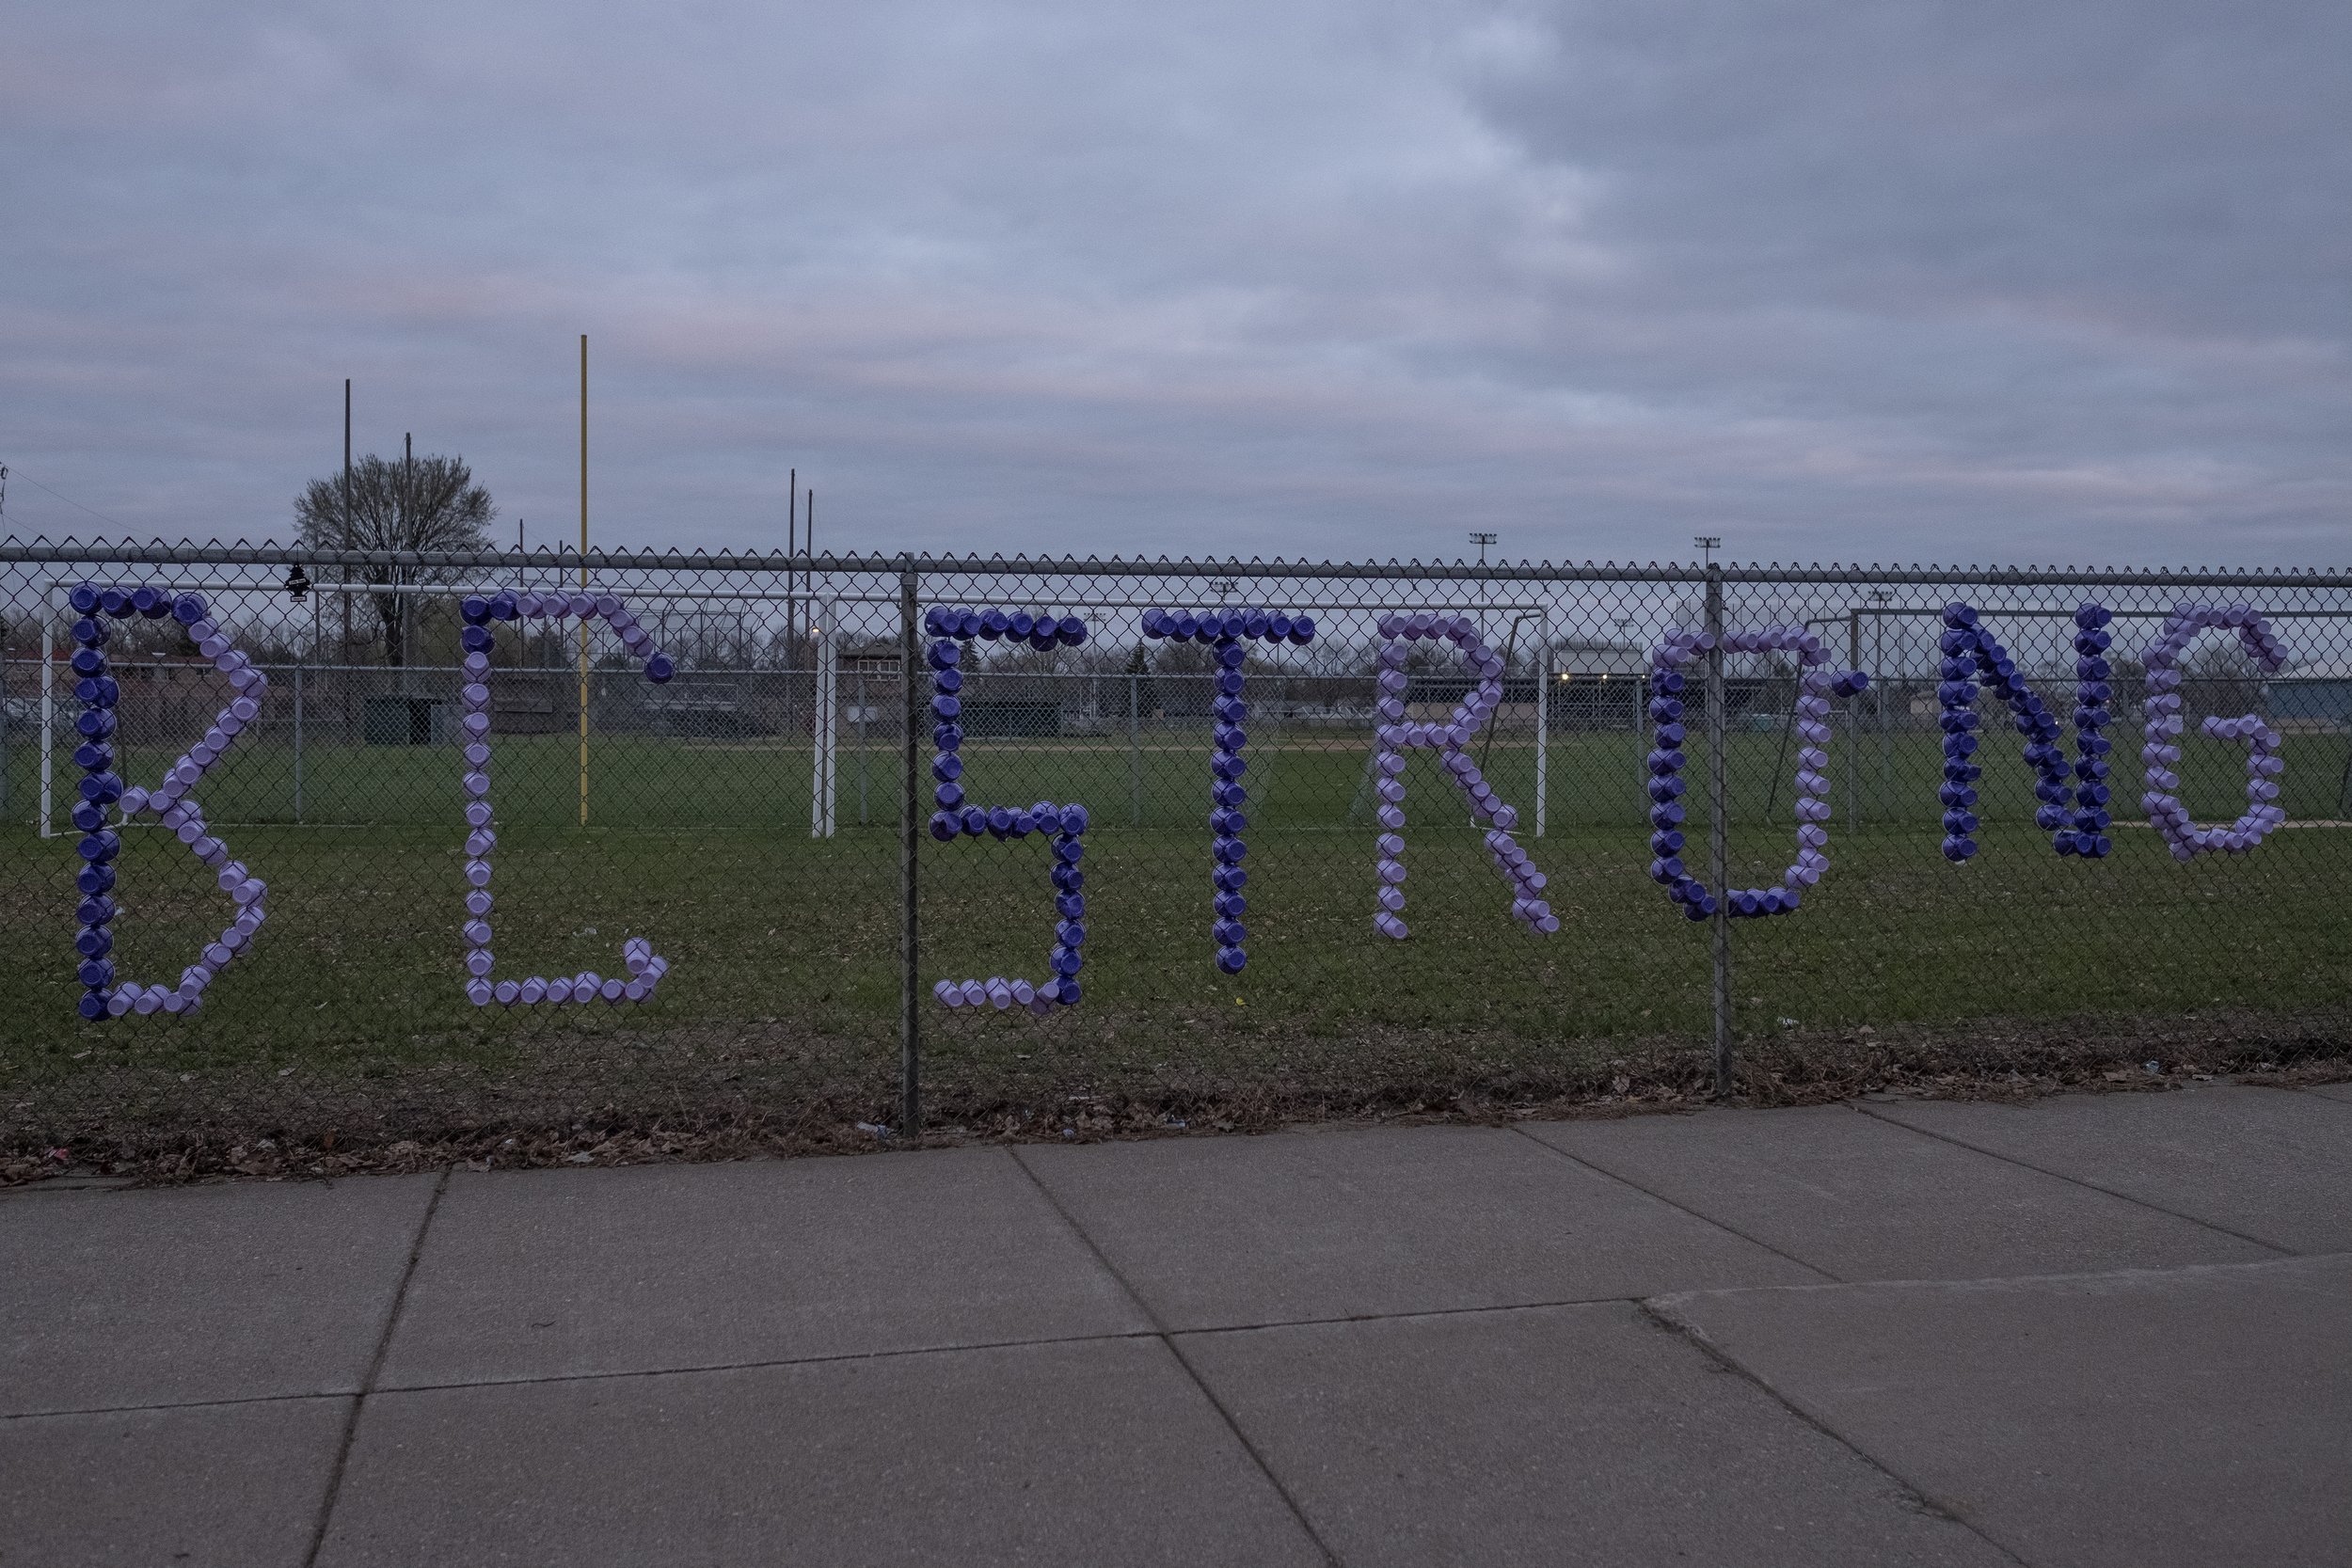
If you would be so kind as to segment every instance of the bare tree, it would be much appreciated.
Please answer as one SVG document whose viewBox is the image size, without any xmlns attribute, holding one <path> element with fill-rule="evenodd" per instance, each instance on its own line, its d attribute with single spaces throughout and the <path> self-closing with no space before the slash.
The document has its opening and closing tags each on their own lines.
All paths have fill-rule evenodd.
<svg viewBox="0 0 2352 1568">
<path fill-rule="evenodd" d="M 432 455 L 391 461 L 370 454 L 353 464 L 347 486 L 342 475 L 310 482 L 295 502 L 300 541 L 310 548 L 397 551 L 462 551 L 488 548 L 487 527 L 498 514 L 487 490 L 475 483 L 462 457 Z M 343 570 L 344 580 L 360 580 L 386 591 L 369 594 L 380 624 L 386 663 L 397 666 L 405 663 L 406 632 L 414 609 L 412 593 L 400 592 L 438 578 L 442 573 L 409 565 L 380 562 Z"/>
</svg>

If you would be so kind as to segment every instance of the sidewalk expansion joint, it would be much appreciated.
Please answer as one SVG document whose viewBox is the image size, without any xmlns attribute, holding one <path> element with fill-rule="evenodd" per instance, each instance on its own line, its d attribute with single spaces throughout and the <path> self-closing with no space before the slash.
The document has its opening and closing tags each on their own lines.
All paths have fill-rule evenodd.
<svg viewBox="0 0 2352 1568">
<path fill-rule="evenodd" d="M 1656 1327 L 1683 1340 L 1709 1360 L 1748 1384 L 1802 1424 L 1826 1437 L 1897 1487 L 1923 1512 L 1963 1528 L 2017 1568 L 2031 1568 L 2026 1560 L 1986 1531 L 1958 1509 L 1890 1465 L 1786 1395 L 1724 1350 L 1693 1325 L 1681 1322 L 1661 1309 L 1652 1299 L 1639 1303 L 1639 1309 Z M 1794 1290 L 1858 1288 L 1844 1285 L 1819 1287 L 1782 1287 Z"/>
<path fill-rule="evenodd" d="M 1287 1509 L 1308 1541 L 1332 1568 L 1341 1568 L 1342 1559 L 1314 1528 L 1302 1505 L 1182 1349 L 1159 1315 L 1119 1270 L 1066 1207 L 1021 1156 L 1018 1147 L 1009 1147 L 1006 1152 L 1076 1240 L 1116 1283 L 1152 1329 L 1152 1334 L 1205 1401 Z"/>
<path fill-rule="evenodd" d="M 304 1568 L 314 1568 L 326 1538 L 360 1418 L 368 1397 L 374 1388 L 389 1351 L 437 1209 L 449 1184 L 451 1173 L 445 1168 L 436 1181 L 413 1239 L 379 1338 L 345 1418 L 312 1534 L 303 1560 Z"/>
<path fill-rule="evenodd" d="M 2295 1250 L 2269 1240 L 2206 1218 L 2185 1212 L 2139 1196 L 1967 1141 L 1954 1135 L 1913 1125 L 1856 1104 L 1853 1109 L 1885 1125 L 1898 1128 L 2130 1203 L 2141 1208 L 2233 1237 L 2286 1257 L 2300 1256 Z"/>
<path fill-rule="evenodd" d="M 1850 1283 L 1827 1270 L 1726 1222 L 1687 1205 L 1527 1132 L 1523 1125 L 1515 1122 L 1509 1130 L 1518 1133 L 1539 1148 L 1604 1179 L 1618 1183 L 1723 1231 L 1767 1251 L 1834 1284 Z"/>
</svg>

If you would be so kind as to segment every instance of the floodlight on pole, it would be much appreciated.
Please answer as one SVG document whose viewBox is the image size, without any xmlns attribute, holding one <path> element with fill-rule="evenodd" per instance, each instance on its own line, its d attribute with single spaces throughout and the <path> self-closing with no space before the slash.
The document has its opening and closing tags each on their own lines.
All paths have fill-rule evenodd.
<svg viewBox="0 0 2352 1568">
<path fill-rule="evenodd" d="M 1711 557 L 1713 551 L 1722 547 L 1723 544 L 1722 536 L 1710 535 L 1694 535 L 1694 545 L 1701 549 L 1703 557 L 1703 564 L 1711 566 Z"/>
</svg>

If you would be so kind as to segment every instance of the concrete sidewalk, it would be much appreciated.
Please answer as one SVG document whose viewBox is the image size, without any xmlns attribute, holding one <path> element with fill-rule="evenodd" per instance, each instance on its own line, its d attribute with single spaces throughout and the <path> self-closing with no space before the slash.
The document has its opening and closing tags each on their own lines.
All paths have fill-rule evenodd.
<svg viewBox="0 0 2352 1568">
<path fill-rule="evenodd" d="M 1437 1126 L 763 1163 L 0 1195 L 0 1565 L 1053 1563 L 2310 1564 L 2352 1562 L 2352 1090 L 2214 1086 L 2006 1107 L 1916 1101 L 1479 1129 Z"/>
</svg>

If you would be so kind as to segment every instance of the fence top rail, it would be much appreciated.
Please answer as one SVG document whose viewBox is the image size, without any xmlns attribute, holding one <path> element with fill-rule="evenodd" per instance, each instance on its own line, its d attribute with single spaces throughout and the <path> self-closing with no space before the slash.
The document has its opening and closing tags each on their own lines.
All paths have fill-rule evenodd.
<svg viewBox="0 0 2352 1568">
<path fill-rule="evenodd" d="M 1899 566 L 1596 562 L 1315 562 L 1067 557 L 746 553 L 596 549 L 583 558 L 588 570 L 860 575 L 903 574 L 1048 578 L 1113 577 L 1583 582 L 1835 584 L 1906 584 L 1957 586 L 2069 586 L 2352 588 L 2352 569 L 2084 568 L 2073 566 Z M 583 557 L 573 550 L 424 551 L 326 550 L 279 544 L 46 540 L 0 539 L 0 564 L 210 565 L 392 572 L 580 570 Z"/>
</svg>

